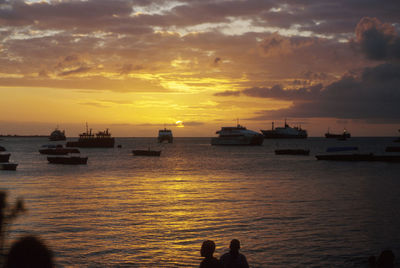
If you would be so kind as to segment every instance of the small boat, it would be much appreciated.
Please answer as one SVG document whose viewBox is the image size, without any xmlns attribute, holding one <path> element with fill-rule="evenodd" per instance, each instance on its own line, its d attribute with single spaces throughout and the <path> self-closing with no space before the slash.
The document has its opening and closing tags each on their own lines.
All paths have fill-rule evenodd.
<svg viewBox="0 0 400 268">
<path fill-rule="evenodd" d="M 168 129 L 164 128 L 164 129 L 159 130 L 158 138 L 158 142 L 161 143 L 164 141 L 168 141 L 166 142 L 171 143 L 173 142 L 173 138 L 172 131 Z"/>
<path fill-rule="evenodd" d="M 17 163 L 0 163 L 0 170 L 16 170 L 16 169 L 18 165 Z"/>
<path fill-rule="evenodd" d="M 310 151 L 311 150 L 299 149 L 277 149 L 276 151 L 275 149 L 275 154 L 278 155 L 309 155 Z"/>
<path fill-rule="evenodd" d="M 70 153 L 80 153 L 80 151 L 78 149 L 74 148 L 65 148 L 61 145 L 44 145 L 43 144 L 42 149 L 39 149 L 39 153 L 41 154 L 52 155 L 66 155 Z"/>
<path fill-rule="evenodd" d="M 161 151 L 152 150 L 148 149 L 149 150 L 134 150 L 132 151 L 133 155 L 138 156 L 160 156 L 161 152 Z"/>
<path fill-rule="evenodd" d="M 359 161 L 367 161 L 374 162 L 372 161 L 389 162 L 400 162 L 400 155 L 374 155 L 373 153 L 370 153 L 366 154 L 344 154 L 322 155 L 316 155 L 317 160 L 321 160 L 340 161 L 348 161 L 352 162 Z"/>
<path fill-rule="evenodd" d="M 66 140 L 65 131 L 66 130 L 60 131 L 57 126 L 57 128 L 50 134 L 49 140 L 52 141 L 61 141 Z"/>
<path fill-rule="evenodd" d="M 5 154 L 0 154 L 0 162 L 9 162 L 9 159 L 11 154 L 9 153 Z"/>
<path fill-rule="evenodd" d="M 64 157 L 59 157 L 55 156 L 57 157 L 47 157 L 48 162 L 52 164 L 57 164 L 76 165 L 86 165 L 87 163 L 88 157 L 80 157 L 76 156 Z"/>
<path fill-rule="evenodd" d="M 385 151 L 388 152 L 400 152 L 400 146 L 389 146 L 385 148 Z"/>
<path fill-rule="evenodd" d="M 6 151 L 5 147 L 1 146 L 0 147 L 0 152 Z"/>
</svg>

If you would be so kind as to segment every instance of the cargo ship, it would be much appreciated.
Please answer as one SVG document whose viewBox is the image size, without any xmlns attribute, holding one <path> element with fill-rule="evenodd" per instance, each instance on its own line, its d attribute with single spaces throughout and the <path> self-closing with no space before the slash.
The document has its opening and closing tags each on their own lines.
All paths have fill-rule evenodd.
<svg viewBox="0 0 400 268">
<path fill-rule="evenodd" d="M 70 147 L 91 148 L 113 148 L 114 146 L 115 140 L 111 135 L 111 134 L 107 128 L 105 131 L 100 131 L 96 134 L 92 134 L 92 129 L 89 130 L 87 124 L 86 127 L 86 132 L 80 134 L 79 137 L 78 141 L 71 141 L 66 143 L 66 147 Z"/>
</svg>

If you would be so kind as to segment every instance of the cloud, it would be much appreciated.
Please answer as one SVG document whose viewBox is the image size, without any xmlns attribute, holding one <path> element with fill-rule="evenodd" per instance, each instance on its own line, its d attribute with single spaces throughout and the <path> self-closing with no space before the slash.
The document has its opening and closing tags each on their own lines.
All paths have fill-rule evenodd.
<svg viewBox="0 0 400 268">
<path fill-rule="evenodd" d="M 399 60 L 400 58 L 400 37 L 395 28 L 392 24 L 382 23 L 379 19 L 375 18 L 363 17 L 357 25 L 355 32 L 356 34 L 356 42 L 359 46 L 361 50 L 366 56 L 368 58 L 374 60 L 388 60 L 392 59 Z"/>
<path fill-rule="evenodd" d="M 330 117 L 344 119 L 355 119 L 372 120 L 391 123 L 395 122 L 400 123 L 400 111 L 399 107 L 400 99 L 400 64 L 386 63 L 377 66 L 364 68 L 362 72 L 357 76 L 348 75 L 324 87 L 320 84 L 306 88 L 292 89 L 285 89 L 278 85 L 268 88 L 262 88 L 256 87 L 243 90 L 239 93 L 250 97 L 292 101 L 292 105 L 289 108 L 276 110 L 264 110 L 259 112 L 253 119 L 260 120 L 285 117 L 302 118 L 321 118 Z"/>
<path fill-rule="evenodd" d="M 227 90 L 229 91 L 219 92 L 214 94 L 214 96 L 238 96 L 240 95 L 240 91 L 233 91 Z"/>
</svg>

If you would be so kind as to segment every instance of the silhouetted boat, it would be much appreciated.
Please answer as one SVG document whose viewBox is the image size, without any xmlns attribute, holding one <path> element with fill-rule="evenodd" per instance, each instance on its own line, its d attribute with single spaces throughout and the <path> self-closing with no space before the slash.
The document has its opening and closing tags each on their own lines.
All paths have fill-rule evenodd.
<svg viewBox="0 0 400 268">
<path fill-rule="evenodd" d="M 400 155 L 374 155 L 373 153 L 369 153 L 367 154 L 345 154 L 323 155 L 316 155 L 316 158 L 319 160 L 342 161 L 371 161 L 392 162 L 400 162 Z"/>
<path fill-rule="evenodd" d="M 219 136 L 211 139 L 211 145 L 262 145 L 264 139 L 263 135 L 257 132 L 251 130 L 247 130 L 246 127 L 237 124 L 237 127 L 223 127 L 215 133 L 220 135 Z"/>
<path fill-rule="evenodd" d="M 115 140 L 112 136 L 111 138 L 111 133 L 110 133 L 107 128 L 105 131 L 101 131 L 95 134 L 96 135 L 92 134 L 92 129 L 89 130 L 87 124 L 86 127 L 86 132 L 79 135 L 79 137 L 78 141 L 75 141 L 67 142 L 66 147 L 70 147 L 91 148 L 110 148 L 114 147 Z"/>
<path fill-rule="evenodd" d="M 48 162 L 52 164 L 57 164 L 76 165 L 83 165 L 87 164 L 88 157 L 79 157 L 75 156 L 65 157 L 60 157 L 56 156 L 54 157 L 47 157 Z"/>
<path fill-rule="evenodd" d="M 0 170 L 16 170 L 16 169 L 18 165 L 17 163 L 0 163 Z"/>
<path fill-rule="evenodd" d="M 54 155 L 66 155 L 70 153 L 80 153 L 80 151 L 78 149 L 74 148 L 65 148 L 61 145 L 44 145 L 43 144 L 42 149 L 39 149 L 39 153 L 41 154 Z"/>
<path fill-rule="evenodd" d="M 342 134 L 333 134 L 329 132 L 329 128 L 326 134 L 325 132 L 325 138 L 332 138 L 340 140 L 345 140 L 349 138 L 351 138 L 351 134 L 345 129 L 344 129 Z"/>
<path fill-rule="evenodd" d="M 173 142 L 173 138 L 172 131 L 168 129 L 164 128 L 164 129 L 159 130 L 158 138 L 158 142 L 161 143 L 164 141 L 168 141 L 166 142 L 171 143 Z"/>
<path fill-rule="evenodd" d="M 66 130 L 60 131 L 57 127 L 50 135 L 49 140 L 52 141 L 61 141 L 66 140 L 65 131 Z"/>
<path fill-rule="evenodd" d="M 326 152 L 334 152 L 349 151 L 358 150 L 358 147 L 354 146 L 344 146 L 342 147 L 328 147 L 326 150 Z"/>
<path fill-rule="evenodd" d="M 6 148 L 2 146 L 0 146 L 0 152 L 6 151 Z"/>
<path fill-rule="evenodd" d="M 274 122 L 272 122 L 272 126 L 271 130 L 261 130 L 262 133 L 266 139 L 300 139 L 307 138 L 308 136 L 307 131 L 305 130 L 300 127 L 290 127 L 285 120 L 285 124 L 284 127 L 279 127 L 275 128 L 274 126 Z"/>
<path fill-rule="evenodd" d="M 275 154 L 278 155 L 309 155 L 310 151 L 311 150 L 299 149 L 277 149 L 276 151 L 275 149 Z"/>
<path fill-rule="evenodd" d="M 385 148 L 385 151 L 388 152 L 400 152 L 400 146 L 389 146 Z"/>
<path fill-rule="evenodd" d="M 133 155 L 138 156 L 160 156 L 161 152 L 161 151 L 152 150 L 148 149 L 149 150 L 134 150 L 132 151 Z"/>
<path fill-rule="evenodd" d="M 5 154 L 0 154 L 0 162 L 9 162 L 9 159 L 11 154 L 9 153 Z"/>
</svg>

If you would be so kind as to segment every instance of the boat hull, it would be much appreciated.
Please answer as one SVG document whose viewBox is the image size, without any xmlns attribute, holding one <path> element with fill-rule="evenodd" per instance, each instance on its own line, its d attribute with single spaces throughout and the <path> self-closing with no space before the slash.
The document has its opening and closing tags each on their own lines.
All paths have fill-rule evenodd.
<svg viewBox="0 0 400 268">
<path fill-rule="evenodd" d="M 48 162 L 52 164 L 58 164 L 75 165 L 86 165 L 87 163 L 88 158 L 86 157 L 47 157 Z"/>
<path fill-rule="evenodd" d="M 289 134 L 276 132 L 272 130 L 261 130 L 265 139 L 305 139 L 307 138 L 307 134 Z"/>
<path fill-rule="evenodd" d="M 309 155 L 310 151 L 311 150 L 297 149 L 278 149 L 280 150 L 275 150 L 275 154 L 278 155 Z"/>
<path fill-rule="evenodd" d="M 13 163 L 0 163 L 0 170 L 16 170 L 16 169 L 18 165 L 19 164 Z"/>
<path fill-rule="evenodd" d="M 318 155 L 315 157 L 319 160 L 340 161 L 353 161 L 351 162 L 360 161 L 368 161 L 373 162 L 371 161 L 386 162 L 400 162 L 400 155 L 384 155 L 364 154 L 338 154 L 334 155 Z"/>
<path fill-rule="evenodd" d="M 161 152 L 161 151 L 142 150 L 134 150 L 132 151 L 133 155 L 138 156 L 160 156 Z"/>
<path fill-rule="evenodd" d="M 258 136 L 246 137 L 248 136 L 232 137 L 220 137 L 212 138 L 211 141 L 211 145 L 228 145 L 237 146 L 239 145 L 244 146 L 248 145 L 253 146 L 259 146 L 263 144 L 264 137 L 261 135 L 256 135 Z"/>
<path fill-rule="evenodd" d="M 77 149 L 69 149 L 64 148 L 60 149 L 43 149 L 39 150 L 40 155 L 41 154 L 52 155 L 66 155 L 70 153 L 79 153 L 81 152 Z"/>
<path fill-rule="evenodd" d="M 71 141 L 66 143 L 66 147 L 70 147 L 87 148 L 113 148 L 115 143 L 115 139 L 113 138 L 92 138 L 88 139 L 81 139 L 77 141 Z"/>
<path fill-rule="evenodd" d="M 0 162 L 9 162 L 9 159 L 11 154 L 7 153 L 9 154 L 0 154 Z"/>
<path fill-rule="evenodd" d="M 165 141 L 169 143 L 173 143 L 173 137 L 171 136 L 159 136 L 158 138 L 158 142 L 161 143 Z"/>
</svg>

